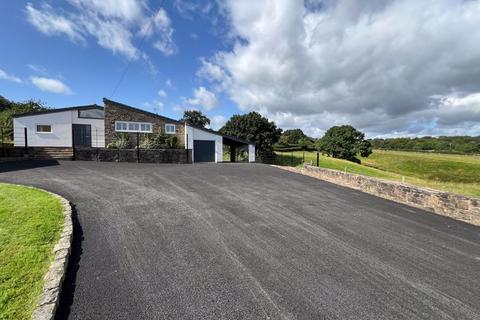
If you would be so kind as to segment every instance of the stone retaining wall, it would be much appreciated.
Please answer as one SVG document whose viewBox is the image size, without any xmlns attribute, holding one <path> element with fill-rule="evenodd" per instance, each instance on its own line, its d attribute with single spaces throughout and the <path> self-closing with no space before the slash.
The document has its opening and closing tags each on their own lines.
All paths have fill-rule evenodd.
<svg viewBox="0 0 480 320">
<path fill-rule="evenodd" d="M 182 164 L 191 163 L 191 149 L 141 149 L 138 154 L 136 149 L 122 149 L 90 148 L 75 148 L 75 160 L 92 161 L 129 162 L 137 162 L 137 156 L 138 156 L 138 162 L 147 163 L 180 163 Z"/>
<path fill-rule="evenodd" d="M 53 248 L 54 258 L 44 278 L 44 286 L 36 307 L 32 315 L 32 320 L 54 320 L 59 303 L 61 291 L 66 272 L 71 250 L 71 246 L 73 235 L 72 209 L 69 201 L 57 194 L 46 191 L 53 196 L 59 199 L 64 209 L 64 217 L 63 230 L 57 243 Z"/>
<path fill-rule="evenodd" d="M 354 189 L 380 197 L 427 210 L 441 215 L 446 216 L 480 226 L 480 198 L 465 196 L 424 188 L 422 188 L 407 184 L 377 179 L 365 176 L 347 173 L 340 171 L 321 168 L 306 165 L 300 170 L 292 168 L 292 170 L 306 175 Z"/>
</svg>

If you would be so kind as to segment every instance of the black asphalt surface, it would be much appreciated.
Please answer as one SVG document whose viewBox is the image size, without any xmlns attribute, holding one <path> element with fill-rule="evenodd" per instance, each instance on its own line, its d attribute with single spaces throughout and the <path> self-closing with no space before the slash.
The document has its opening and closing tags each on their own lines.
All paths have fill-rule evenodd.
<svg viewBox="0 0 480 320">
<path fill-rule="evenodd" d="M 314 179 L 261 164 L 219 164 L 173 165 L 81 162 L 37 163 L 18 162 L 14 164 L 0 164 L 0 181 L 35 185 L 63 195 L 75 205 L 76 215 L 74 246 L 58 319 L 223 319 L 480 319 L 480 228 Z"/>
</svg>

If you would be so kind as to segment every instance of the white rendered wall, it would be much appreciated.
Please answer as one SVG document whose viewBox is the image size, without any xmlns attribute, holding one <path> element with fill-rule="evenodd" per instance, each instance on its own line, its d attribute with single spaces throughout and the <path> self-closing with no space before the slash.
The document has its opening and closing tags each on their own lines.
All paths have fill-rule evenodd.
<svg viewBox="0 0 480 320">
<path fill-rule="evenodd" d="M 255 162 L 255 145 L 249 144 L 248 147 L 248 152 L 249 162 Z"/>
<path fill-rule="evenodd" d="M 72 124 L 91 124 L 92 147 L 105 147 L 104 132 L 104 119 L 92 119 L 78 118 L 78 110 L 70 110 L 72 111 L 57 112 L 21 117 L 13 119 L 14 131 L 14 146 L 24 146 L 24 128 L 27 127 L 28 146 L 37 147 L 72 147 Z M 50 125 L 52 129 L 52 133 L 42 133 L 36 132 L 36 125 Z"/>
<path fill-rule="evenodd" d="M 27 127 L 27 134 L 28 146 L 71 147 L 71 140 L 72 131 L 71 126 L 72 120 L 71 111 L 50 113 L 14 118 L 14 146 L 24 146 L 24 128 Z M 36 125 L 51 125 L 52 131 L 51 133 L 36 133 Z"/>
<path fill-rule="evenodd" d="M 72 124 L 91 124 L 91 136 L 92 140 L 91 145 L 93 147 L 105 147 L 105 136 L 104 123 L 105 123 L 104 119 L 96 119 L 78 118 L 78 110 L 73 110 L 75 111 L 71 111 L 72 117 Z"/>
<path fill-rule="evenodd" d="M 194 155 L 193 144 L 194 146 L 193 140 L 200 140 L 215 141 L 215 162 L 223 162 L 223 136 L 219 135 L 202 130 L 194 128 L 189 126 L 185 126 L 186 141 L 185 145 L 187 149 L 192 149 L 192 161 L 195 162 Z"/>
</svg>

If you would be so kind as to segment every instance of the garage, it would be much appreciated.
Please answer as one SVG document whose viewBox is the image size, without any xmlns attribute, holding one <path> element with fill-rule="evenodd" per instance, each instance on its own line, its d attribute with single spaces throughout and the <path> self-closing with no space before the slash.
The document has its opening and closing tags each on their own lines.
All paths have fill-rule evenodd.
<svg viewBox="0 0 480 320">
<path fill-rule="evenodd" d="M 215 141 L 203 140 L 194 140 L 194 150 L 193 148 L 195 162 L 215 162 Z"/>
<path fill-rule="evenodd" d="M 185 141 L 186 143 L 185 147 L 192 150 L 192 163 L 205 162 L 224 162 L 223 153 L 224 145 L 230 148 L 231 153 L 240 148 L 248 149 L 248 162 L 255 162 L 255 145 L 248 141 L 241 139 L 224 135 L 211 129 L 189 125 L 185 125 Z M 236 161 L 235 157 L 231 157 L 227 162 L 234 162 Z"/>
</svg>

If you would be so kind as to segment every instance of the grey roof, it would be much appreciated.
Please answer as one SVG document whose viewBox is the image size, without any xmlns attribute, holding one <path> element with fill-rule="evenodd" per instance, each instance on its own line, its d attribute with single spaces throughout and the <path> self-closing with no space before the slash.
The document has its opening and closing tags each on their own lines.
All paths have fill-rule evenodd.
<svg viewBox="0 0 480 320">
<path fill-rule="evenodd" d="M 61 112 L 78 110 L 93 109 L 103 110 L 104 108 L 101 106 L 94 104 L 91 105 L 75 106 L 71 107 L 61 108 L 59 108 L 44 110 L 42 111 L 30 112 L 14 115 L 13 118 L 17 118 L 21 117 L 38 115 Z"/>
</svg>

